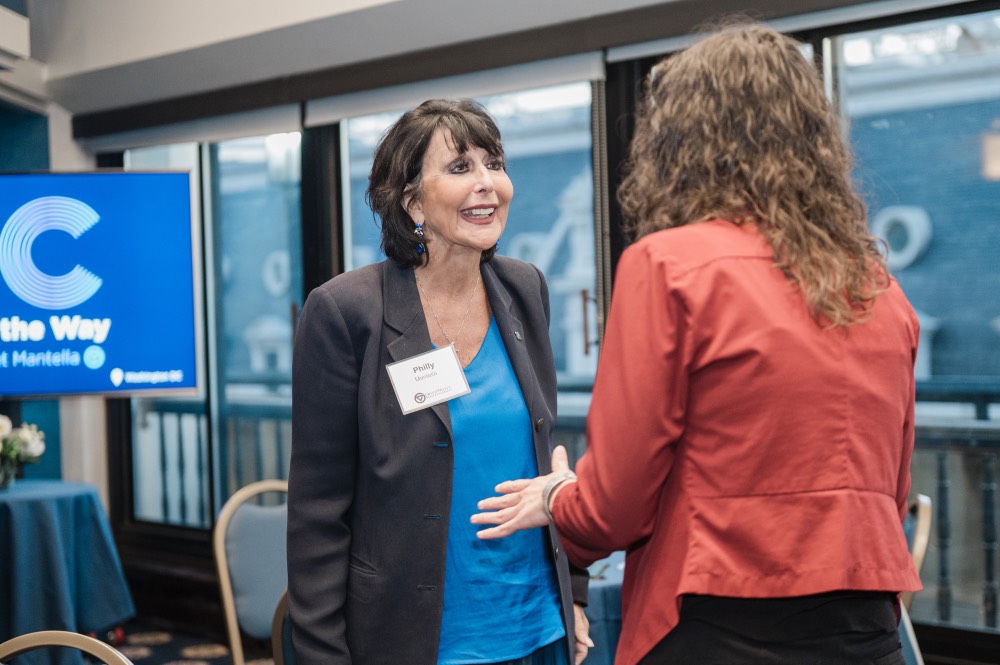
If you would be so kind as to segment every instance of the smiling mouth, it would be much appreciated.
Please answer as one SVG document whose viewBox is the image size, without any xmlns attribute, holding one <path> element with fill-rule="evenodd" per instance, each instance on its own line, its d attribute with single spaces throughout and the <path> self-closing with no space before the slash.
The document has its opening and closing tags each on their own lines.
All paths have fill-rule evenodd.
<svg viewBox="0 0 1000 665">
<path fill-rule="evenodd" d="M 473 219 L 483 220 L 489 218 L 495 212 L 496 208 L 494 206 L 489 208 L 477 208 L 462 210 L 461 212 L 463 216 Z"/>
</svg>

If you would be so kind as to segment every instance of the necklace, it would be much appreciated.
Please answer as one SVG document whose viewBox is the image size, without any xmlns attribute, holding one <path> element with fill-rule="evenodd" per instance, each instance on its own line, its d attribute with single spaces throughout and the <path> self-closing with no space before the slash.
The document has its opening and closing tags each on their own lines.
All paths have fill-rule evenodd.
<svg viewBox="0 0 1000 665">
<path fill-rule="evenodd" d="M 419 290 L 422 295 L 436 322 L 445 338 L 450 344 L 454 345 L 457 353 L 459 349 L 457 342 L 464 328 L 472 306 L 478 286 L 481 280 L 481 275 L 478 276 L 473 288 L 466 311 L 461 322 L 458 332 L 453 341 L 444 328 L 429 298 L 423 288 L 419 279 L 417 279 L 415 274 L 415 281 Z"/>
</svg>

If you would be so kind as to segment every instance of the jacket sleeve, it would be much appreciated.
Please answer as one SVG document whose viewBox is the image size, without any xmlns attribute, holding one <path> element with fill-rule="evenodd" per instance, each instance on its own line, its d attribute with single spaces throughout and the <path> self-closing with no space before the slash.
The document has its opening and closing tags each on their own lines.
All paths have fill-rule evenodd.
<svg viewBox="0 0 1000 665">
<path fill-rule="evenodd" d="M 624 550 L 648 537 L 653 529 L 658 503 L 674 460 L 675 446 L 683 430 L 688 386 L 685 312 L 680 297 L 670 292 L 666 265 L 650 256 L 648 248 L 640 244 L 627 249 L 620 261 L 587 422 L 587 450 L 576 466 L 579 482 L 568 485 L 554 498 L 553 517 L 572 562 L 585 566 L 618 550 Z"/>
<path fill-rule="evenodd" d="M 328 291 L 318 289 L 310 294 L 304 306 L 296 332 L 293 361 L 292 452 L 289 479 L 288 514 L 288 599 L 293 628 L 293 641 L 298 665 L 350 665 L 351 659 L 346 640 L 345 608 L 351 535 L 347 519 L 353 499 L 358 442 L 357 399 L 359 370 L 352 346 L 352 341 L 340 308 Z"/>
<path fill-rule="evenodd" d="M 588 606 L 589 598 L 589 582 L 590 578 L 589 571 L 585 568 L 578 567 L 570 563 L 569 567 L 571 579 L 572 594 L 573 602 L 584 607 Z"/>
<path fill-rule="evenodd" d="M 908 503 L 911 486 L 911 473 L 910 469 L 915 442 L 915 380 L 911 370 L 910 383 L 910 390 L 902 434 L 902 442 L 903 446 L 897 478 L 896 501 L 900 516 L 900 521 L 903 522 L 908 511 Z M 919 321 L 911 309 L 911 350 L 912 364 L 915 364 L 918 347 L 919 333 Z"/>
</svg>

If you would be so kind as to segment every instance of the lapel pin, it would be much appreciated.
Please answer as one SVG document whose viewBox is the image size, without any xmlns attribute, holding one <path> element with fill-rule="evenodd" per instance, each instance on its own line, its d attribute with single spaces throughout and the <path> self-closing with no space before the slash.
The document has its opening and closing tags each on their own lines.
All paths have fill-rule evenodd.
<svg viewBox="0 0 1000 665">
<path fill-rule="evenodd" d="M 514 334 L 515 338 L 520 341 L 522 341 L 522 337 L 520 332 L 519 331 L 515 331 Z"/>
</svg>

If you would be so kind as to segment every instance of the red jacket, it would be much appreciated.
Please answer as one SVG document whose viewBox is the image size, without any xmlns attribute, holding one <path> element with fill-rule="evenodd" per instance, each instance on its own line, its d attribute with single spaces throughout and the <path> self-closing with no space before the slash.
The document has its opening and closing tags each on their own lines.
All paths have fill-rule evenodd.
<svg viewBox="0 0 1000 665">
<path fill-rule="evenodd" d="M 914 364 L 919 321 L 895 280 L 878 298 L 869 322 L 823 331 L 810 317 L 802 297 L 773 265 L 772 251 L 754 228 L 716 220 L 653 233 L 626 250 L 620 262 L 587 424 L 588 450 L 576 465 L 579 481 L 556 494 L 553 516 L 571 560 L 583 566 L 616 550 L 628 550 L 622 594 L 623 623 L 616 664 L 635 664 L 678 623 L 680 595 L 690 593 L 740 597 L 790 597 L 844 589 L 901 591 L 921 588 L 901 527 L 910 485 L 909 466 L 913 448 Z"/>
</svg>

